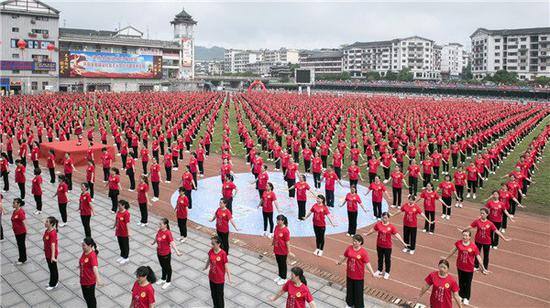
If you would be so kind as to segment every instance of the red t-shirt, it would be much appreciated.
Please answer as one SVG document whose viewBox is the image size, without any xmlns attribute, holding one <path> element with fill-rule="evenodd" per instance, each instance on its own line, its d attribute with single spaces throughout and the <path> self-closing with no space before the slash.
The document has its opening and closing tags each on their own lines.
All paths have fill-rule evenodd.
<svg viewBox="0 0 550 308">
<path fill-rule="evenodd" d="M 327 171 L 323 173 L 323 176 L 325 180 L 325 190 L 332 191 L 336 190 L 335 189 L 335 181 L 339 180 L 337 174 L 334 172 L 329 172 Z"/>
<path fill-rule="evenodd" d="M 80 269 L 80 284 L 84 286 L 96 285 L 96 277 L 93 270 L 93 266 L 98 266 L 98 260 L 95 251 L 92 251 L 87 255 L 83 252 L 79 261 Z"/>
<path fill-rule="evenodd" d="M 68 198 L 67 194 L 68 190 L 68 186 L 67 183 L 63 182 L 58 185 L 57 192 L 58 203 L 63 204 L 69 203 L 68 202 Z"/>
<path fill-rule="evenodd" d="M 417 178 L 420 172 L 420 167 L 417 165 L 409 165 L 407 169 L 409 173 L 410 176 L 414 178 Z"/>
<path fill-rule="evenodd" d="M 357 212 L 358 210 L 358 204 L 361 203 L 362 203 L 360 196 L 358 194 L 354 194 L 348 193 L 345 199 L 347 203 L 347 210 L 350 212 Z"/>
<path fill-rule="evenodd" d="M 377 247 L 386 248 L 392 248 L 392 235 L 396 234 L 397 230 L 395 226 L 391 224 L 385 225 L 380 221 L 375 224 L 374 229 L 374 230 L 378 232 L 377 241 Z"/>
<path fill-rule="evenodd" d="M 110 175 L 108 179 L 108 186 L 110 190 L 119 190 L 120 177 L 117 175 Z"/>
<path fill-rule="evenodd" d="M 369 169 L 368 170 L 369 173 L 377 173 L 377 170 L 381 163 L 379 160 L 375 159 L 370 159 L 368 162 Z"/>
<path fill-rule="evenodd" d="M 287 179 L 295 179 L 296 177 L 295 173 L 296 173 L 298 166 L 296 163 L 291 163 L 293 164 L 289 164 L 287 168 Z"/>
<path fill-rule="evenodd" d="M 425 278 L 425 282 L 432 287 L 430 299 L 430 307 L 435 308 L 452 308 L 452 293 L 455 293 L 459 291 L 459 287 L 455 279 L 448 274 L 445 278 L 439 277 L 438 271 L 434 271 Z"/>
<path fill-rule="evenodd" d="M 89 182 L 94 183 L 95 181 L 95 166 L 93 165 L 89 165 L 86 169 L 86 181 Z"/>
<path fill-rule="evenodd" d="M 426 174 L 432 174 L 433 169 L 433 162 L 430 160 L 424 160 L 423 162 L 422 160 L 422 165 L 423 173 Z"/>
<path fill-rule="evenodd" d="M 273 213 L 273 202 L 277 200 L 275 193 L 273 191 L 269 192 L 265 191 L 262 196 L 262 212 L 267 213 Z"/>
<path fill-rule="evenodd" d="M 372 192 L 372 202 L 382 202 L 383 197 L 383 193 L 387 190 L 386 189 L 382 182 L 377 184 L 374 182 L 369 185 L 369 188 Z"/>
<path fill-rule="evenodd" d="M 193 185 L 194 179 L 192 174 L 190 173 L 192 172 L 185 172 L 182 177 L 182 185 L 185 190 L 191 190 L 193 189 Z"/>
<path fill-rule="evenodd" d="M 288 228 L 286 227 L 282 227 L 276 226 L 274 230 L 273 237 L 273 244 L 274 254 L 277 255 L 284 255 L 284 256 L 288 255 L 288 242 L 290 239 L 290 233 Z"/>
<path fill-rule="evenodd" d="M 325 216 L 330 214 L 330 212 L 327 206 L 323 206 L 316 203 L 310 210 L 313 214 L 313 225 L 319 227 L 326 227 Z"/>
<path fill-rule="evenodd" d="M 50 231 L 45 231 L 43 236 L 44 248 L 45 257 L 47 260 L 51 260 L 52 254 L 51 244 L 55 244 L 55 258 L 57 258 L 58 254 L 58 239 L 56 229 L 55 231 L 55 228 Z"/>
<path fill-rule="evenodd" d="M 489 211 L 488 219 L 493 222 L 502 222 L 502 219 L 504 214 L 505 206 L 503 202 L 499 201 L 489 200 L 485 207 L 490 210 Z"/>
<path fill-rule="evenodd" d="M 478 175 L 478 171 L 476 167 L 474 166 L 468 166 L 465 170 L 467 174 L 467 180 L 470 181 L 477 181 Z"/>
<path fill-rule="evenodd" d="M 421 214 L 422 213 L 422 209 L 418 205 L 414 203 L 410 204 L 406 203 L 401 207 L 401 211 L 404 212 L 403 222 L 404 226 L 417 228 L 417 216 Z"/>
<path fill-rule="evenodd" d="M 294 185 L 297 193 L 297 201 L 307 201 L 307 190 L 311 189 L 310 188 L 309 184 L 306 182 L 299 182 Z"/>
<path fill-rule="evenodd" d="M 160 165 L 158 164 L 154 164 L 150 167 L 151 177 L 151 182 L 160 182 Z"/>
<path fill-rule="evenodd" d="M 226 208 L 223 210 L 219 207 L 216 212 L 216 230 L 223 233 L 228 233 L 229 231 L 229 222 L 232 218 L 232 214 L 230 210 Z"/>
<path fill-rule="evenodd" d="M 423 191 L 420 195 L 421 198 L 424 198 L 424 203 L 423 203 L 425 212 L 426 211 L 431 211 L 431 212 L 435 211 L 435 203 L 439 198 L 439 196 L 437 192 L 433 191 L 429 192 L 427 191 Z"/>
<path fill-rule="evenodd" d="M 454 176 L 454 181 L 456 186 L 465 186 L 466 182 L 465 183 L 466 178 L 466 174 L 464 172 L 458 171 L 456 173 L 455 171 L 453 178 Z"/>
<path fill-rule="evenodd" d="M 458 255 L 457 256 L 456 265 L 459 270 L 466 272 L 474 272 L 474 264 L 476 256 L 480 254 L 478 249 L 474 242 L 470 242 L 468 245 L 464 245 L 461 239 L 455 242 L 455 246 L 457 250 Z"/>
<path fill-rule="evenodd" d="M 401 171 L 395 171 L 391 173 L 392 185 L 393 188 L 402 188 L 404 175 Z"/>
<path fill-rule="evenodd" d="M 133 286 L 132 291 L 132 296 L 134 303 L 133 308 L 149 308 L 151 304 L 155 304 L 155 292 L 153 286 L 149 283 L 144 286 L 140 286 L 138 282 L 136 281 Z"/>
<path fill-rule="evenodd" d="M 172 232 L 168 229 L 164 231 L 160 230 L 158 231 L 156 236 L 157 244 L 157 251 L 158 255 L 163 256 L 165 256 L 171 253 L 171 249 L 170 244 L 173 240 Z"/>
<path fill-rule="evenodd" d="M 209 260 L 210 264 L 208 277 L 210 281 L 216 284 L 223 284 L 225 281 L 225 266 L 228 262 L 227 253 L 222 249 L 216 254 L 212 248 L 208 253 Z"/>
<path fill-rule="evenodd" d="M 138 186 L 137 199 L 139 204 L 142 204 L 147 203 L 146 193 L 149 191 L 149 187 L 148 184 L 144 183 L 140 183 Z"/>
<path fill-rule="evenodd" d="M 457 190 L 456 189 L 453 183 L 449 181 L 450 182 L 441 182 L 439 185 L 439 186 L 440 191 L 441 189 L 442 197 L 447 198 L 451 197 L 453 192 Z"/>
<path fill-rule="evenodd" d="M 32 190 L 31 188 L 32 195 L 37 196 L 41 196 L 42 194 L 42 190 L 41 185 L 43 182 L 42 176 L 38 175 L 34 177 L 32 181 Z"/>
<path fill-rule="evenodd" d="M 11 220 L 12 224 L 12 228 L 15 235 L 17 235 L 26 234 L 27 232 L 26 228 L 23 222 L 26 218 L 26 214 L 24 210 L 20 207 L 19 209 L 12 212 Z"/>
<path fill-rule="evenodd" d="M 233 196 L 233 191 L 236 187 L 236 186 L 233 182 L 227 181 L 223 184 L 222 192 L 223 198 L 228 199 L 232 198 Z"/>
<path fill-rule="evenodd" d="M 120 237 L 127 237 L 129 236 L 128 231 L 128 226 L 127 226 L 130 221 L 130 213 L 127 209 L 123 214 L 121 211 L 117 211 L 116 216 L 116 221 L 115 236 Z"/>
<path fill-rule="evenodd" d="M 64 164 L 64 174 L 72 174 L 73 172 L 73 166 L 72 168 L 73 162 L 72 158 L 67 158 L 69 159 L 65 159 Z"/>
<path fill-rule="evenodd" d="M 357 180 L 359 179 L 359 175 L 360 171 L 361 171 L 359 167 L 355 165 L 356 166 L 350 166 L 348 167 L 348 171 L 349 179 L 352 180 Z"/>
<path fill-rule="evenodd" d="M 356 251 L 351 244 L 344 252 L 344 256 L 347 257 L 347 277 L 354 280 L 364 280 L 365 270 L 365 266 L 369 261 L 369 257 L 367 252 L 362 246 Z"/>
<path fill-rule="evenodd" d="M 178 219 L 187 219 L 188 215 L 188 210 L 189 202 L 187 196 L 183 195 L 179 195 L 177 201 L 176 210 L 176 214 Z"/>
<path fill-rule="evenodd" d="M 286 304 L 286 308 L 306 308 L 305 302 L 311 303 L 314 300 L 307 286 L 303 283 L 298 287 L 289 279 L 283 286 L 282 290 L 288 293 L 288 295 Z"/>
<path fill-rule="evenodd" d="M 261 190 L 266 190 L 268 181 L 269 181 L 269 176 L 267 172 L 263 172 L 258 175 L 258 189 Z"/>
<path fill-rule="evenodd" d="M 81 194 L 79 200 L 79 204 L 80 216 L 91 216 L 92 214 L 91 200 L 91 196 L 89 192 L 86 192 Z"/>
<path fill-rule="evenodd" d="M 25 177 L 26 167 L 24 166 L 17 166 L 15 170 L 15 182 L 18 183 L 25 183 L 26 178 Z"/>
<path fill-rule="evenodd" d="M 496 229 L 496 226 L 489 220 L 482 221 L 481 219 L 475 219 L 470 225 L 471 227 L 475 227 L 477 230 L 475 236 L 475 242 L 481 244 L 490 245 L 492 241 L 491 234 L 492 231 L 493 233 Z"/>
</svg>

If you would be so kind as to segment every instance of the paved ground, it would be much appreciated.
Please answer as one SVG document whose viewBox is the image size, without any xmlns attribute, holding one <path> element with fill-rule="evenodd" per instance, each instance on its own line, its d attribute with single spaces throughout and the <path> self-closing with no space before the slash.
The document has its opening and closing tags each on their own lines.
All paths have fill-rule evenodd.
<svg viewBox="0 0 550 308">
<path fill-rule="evenodd" d="M 34 215 L 35 205 L 30 193 L 30 181 L 28 181 L 25 207 L 29 229 L 27 240 L 27 251 L 29 259 L 26 265 L 14 266 L 17 259 L 17 250 L 9 219 L 10 214 L 2 218 L 6 239 L 1 244 L 1 281 L 0 285 L 1 293 L 0 307 L 81 307 L 85 305 L 82 298 L 78 275 L 77 261 L 81 254 L 80 244 L 84 234 L 77 210 L 76 212 L 79 189 L 77 185 L 70 196 L 68 225 L 59 230 L 59 239 L 60 250 L 59 259 L 60 287 L 50 292 L 44 290 L 49 276 L 42 249 L 43 219 L 51 215 L 59 217 L 56 200 L 52 197 L 56 187 L 46 182 L 43 186 L 45 202 L 42 215 Z M 96 216 L 92 217 L 92 235 L 99 246 L 99 269 L 105 286 L 98 288 L 96 292 L 99 307 L 128 307 L 130 300 L 130 292 L 134 279 L 134 270 L 141 265 L 149 265 L 160 275 L 160 268 L 156 256 L 155 247 L 148 245 L 156 231 L 158 217 L 151 217 L 148 228 L 135 226 L 139 214 L 135 208 L 130 209 L 133 219 L 131 225 L 130 262 L 124 265 L 116 263 L 119 251 L 112 227 L 114 217 L 110 212 L 110 202 L 106 196 L 96 192 L 95 202 Z M 173 255 L 172 266 L 174 271 L 172 285 L 165 290 L 155 287 L 158 307 L 211 307 L 211 302 L 207 274 L 201 271 L 209 245 L 208 237 L 202 233 L 191 231 L 187 243 L 177 245 L 185 254 L 179 258 Z M 227 307 L 284 307 L 284 298 L 272 304 L 268 299 L 279 287 L 271 280 L 276 274 L 276 267 L 270 258 L 258 258 L 256 254 L 238 248 L 234 245 L 231 251 L 230 268 L 234 276 L 234 284 L 225 288 Z M 318 307 L 344 307 L 345 290 L 341 286 L 332 284 L 323 279 L 307 274 L 308 282 Z M 11 201 L 18 196 L 18 189 L 13 185 L 10 192 L 4 194 L 4 206 L 11 212 Z M 367 307 L 382 307 L 390 305 L 375 299 L 365 298 Z M 33 178 L 28 170 L 27 179 Z"/>
</svg>

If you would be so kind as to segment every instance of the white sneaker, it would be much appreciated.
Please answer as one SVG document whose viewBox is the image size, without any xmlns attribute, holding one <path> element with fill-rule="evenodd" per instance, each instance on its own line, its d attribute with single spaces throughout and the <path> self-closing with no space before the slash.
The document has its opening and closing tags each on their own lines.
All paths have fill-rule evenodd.
<svg viewBox="0 0 550 308">
<path fill-rule="evenodd" d="M 161 285 L 161 284 L 165 283 L 165 281 L 161 279 L 159 279 L 156 283 L 157 285 Z"/>
<path fill-rule="evenodd" d="M 317 254 L 320 258 L 323 254 L 323 250 L 319 250 L 318 254 Z"/>
<path fill-rule="evenodd" d="M 174 171 L 178 171 L 178 168 L 173 168 Z"/>
<path fill-rule="evenodd" d="M 423 229 L 422 232 L 425 233 L 427 232 L 426 229 Z"/>
<path fill-rule="evenodd" d="M 445 219 L 446 215 L 444 214 L 440 216 L 442 217 L 440 218 Z"/>
<path fill-rule="evenodd" d="M 391 204 L 393 205 L 389 206 L 392 208 L 396 208 L 396 205 Z"/>
<path fill-rule="evenodd" d="M 445 219 L 450 220 L 450 215 L 446 215 Z"/>
<path fill-rule="evenodd" d="M 129 258 L 124 258 L 126 259 L 122 259 L 120 262 L 120 264 L 124 264 L 129 262 Z"/>
<path fill-rule="evenodd" d="M 162 289 L 166 289 L 170 286 L 171 282 L 165 282 L 162 287 Z"/>
<path fill-rule="evenodd" d="M 409 250 L 410 249 L 404 248 L 403 247 L 402 252 L 407 253 Z"/>
<path fill-rule="evenodd" d="M 388 180 L 386 178 L 383 182 L 384 184 L 388 183 Z"/>
<path fill-rule="evenodd" d="M 277 277 L 272 280 L 277 283 L 281 280 L 281 279 L 278 275 Z"/>
<path fill-rule="evenodd" d="M 435 234 L 433 232 L 429 232 L 430 236 L 431 235 Z"/>
<path fill-rule="evenodd" d="M 492 246 L 492 249 L 497 250 L 498 250 L 498 247 L 496 246 Z"/>
<path fill-rule="evenodd" d="M 416 250 L 410 250 L 409 253 L 410 255 L 414 255 L 415 251 Z"/>
<path fill-rule="evenodd" d="M 182 243 L 186 242 L 187 240 L 187 238 L 183 237 L 185 238 L 181 238 L 180 241 Z"/>
<path fill-rule="evenodd" d="M 319 251 L 319 249 L 314 249 L 316 250 L 312 253 L 315 255 L 318 255 Z"/>
<path fill-rule="evenodd" d="M 273 234 L 271 233 L 270 233 L 266 236 L 270 239 L 274 238 L 273 237 Z"/>
<path fill-rule="evenodd" d="M 56 286 L 49 286 L 45 288 L 47 289 L 45 290 L 50 291 L 58 287 L 58 284 L 54 285 Z"/>
<path fill-rule="evenodd" d="M 287 280 L 285 279 L 280 279 L 277 283 L 277 285 L 281 286 L 285 284 Z"/>
<path fill-rule="evenodd" d="M 463 304 L 465 305 L 469 305 L 469 300 L 467 299 L 463 299 Z"/>
<path fill-rule="evenodd" d="M 68 224 L 66 223 L 61 223 L 60 222 L 59 227 L 64 227 Z"/>
<path fill-rule="evenodd" d="M 376 271 L 375 274 L 376 277 L 380 277 L 381 273 L 380 271 Z"/>
<path fill-rule="evenodd" d="M 128 189 L 129 192 L 134 192 L 136 190 L 132 189 Z"/>
<path fill-rule="evenodd" d="M 383 279 L 384 278 L 386 280 L 388 280 L 390 276 L 390 274 L 388 273 L 384 273 Z"/>
<path fill-rule="evenodd" d="M 476 194 L 473 194 L 473 198 L 475 201 L 476 197 Z"/>
<path fill-rule="evenodd" d="M 116 262 L 120 262 L 125 258 L 119 257 L 120 258 L 116 259 Z"/>
<path fill-rule="evenodd" d="M 264 231 L 262 235 L 262 236 L 266 237 L 267 235 L 267 231 Z"/>
<path fill-rule="evenodd" d="M 461 208 L 463 208 L 463 204 L 461 202 L 459 206 Z"/>
<path fill-rule="evenodd" d="M 506 229 L 502 229 L 500 232 L 504 234 L 505 232 L 506 234 Z"/>
<path fill-rule="evenodd" d="M 41 213 L 41 211 L 38 211 L 38 210 L 33 213 L 36 215 L 42 214 Z"/>
<path fill-rule="evenodd" d="M 168 184 L 171 183 L 171 181 L 167 181 L 167 180 L 164 182 Z"/>
<path fill-rule="evenodd" d="M 468 193 L 466 197 L 466 198 L 470 198 L 470 193 Z"/>
</svg>

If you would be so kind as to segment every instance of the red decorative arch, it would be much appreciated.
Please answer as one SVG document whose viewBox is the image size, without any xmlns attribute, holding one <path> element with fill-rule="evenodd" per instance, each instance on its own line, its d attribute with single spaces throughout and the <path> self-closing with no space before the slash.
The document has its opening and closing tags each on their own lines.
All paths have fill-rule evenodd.
<svg viewBox="0 0 550 308">
<path fill-rule="evenodd" d="M 264 84 L 261 80 L 256 80 L 252 82 L 248 88 L 247 92 L 249 92 L 256 88 L 260 87 L 264 92 L 267 92 L 267 90 Z"/>
</svg>

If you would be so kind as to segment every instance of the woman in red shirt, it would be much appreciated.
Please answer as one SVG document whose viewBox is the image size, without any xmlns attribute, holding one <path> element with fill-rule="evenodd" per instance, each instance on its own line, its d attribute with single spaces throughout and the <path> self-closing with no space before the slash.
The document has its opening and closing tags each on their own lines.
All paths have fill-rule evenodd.
<svg viewBox="0 0 550 308">
<path fill-rule="evenodd" d="M 34 170 L 34 174 L 35 176 L 32 181 L 32 186 L 31 193 L 33 194 L 35 202 L 36 202 L 36 209 L 35 213 L 36 215 L 41 214 L 42 210 L 42 194 L 43 194 L 41 186 L 43 182 L 43 180 L 41 176 L 41 169 L 39 168 L 35 168 Z"/>
<path fill-rule="evenodd" d="M 318 152 L 317 152 L 314 157 L 312 161 L 312 172 L 314 180 L 314 186 L 317 190 L 321 188 L 321 178 L 322 164 L 322 160 L 320 157 Z"/>
<path fill-rule="evenodd" d="M 90 223 L 91 217 L 94 213 L 93 207 L 91 203 L 91 196 L 88 190 L 89 188 L 87 183 L 81 183 L 81 192 L 79 200 L 79 210 L 81 219 L 85 233 L 85 237 L 91 237 L 91 232 Z"/>
<path fill-rule="evenodd" d="M 269 180 L 268 168 L 267 164 L 263 164 L 265 165 L 262 165 L 262 169 L 255 179 L 256 180 L 250 183 L 252 184 L 256 184 L 256 190 L 257 188 L 259 195 L 260 200 L 267 188 L 267 184 Z"/>
<path fill-rule="evenodd" d="M 119 200 L 119 205 L 118 210 L 116 214 L 113 228 L 115 229 L 115 235 L 117 238 L 120 250 L 120 256 L 117 260 L 120 264 L 124 264 L 129 262 L 129 230 L 128 225 L 130 222 L 130 213 L 128 210 L 130 207 L 129 203 L 125 200 Z"/>
<path fill-rule="evenodd" d="M 226 203 L 226 208 L 227 206 L 228 210 L 232 212 L 232 205 L 233 199 L 236 195 L 238 193 L 238 189 L 236 185 L 232 182 L 234 178 L 232 174 L 226 174 L 225 176 L 225 180 L 222 184 L 222 198 L 224 198 Z"/>
<path fill-rule="evenodd" d="M 478 183 L 478 178 L 482 181 L 483 181 L 483 177 L 482 176 L 479 172 L 473 161 L 472 161 L 469 166 L 465 169 L 467 176 L 468 192 L 466 198 L 470 198 L 471 193 L 473 194 L 473 198 L 475 201 L 476 197 L 476 190 Z"/>
<path fill-rule="evenodd" d="M 418 179 L 423 180 L 422 176 L 420 172 L 420 167 L 416 163 L 415 159 L 413 157 L 410 161 L 408 168 L 407 166 L 407 171 L 404 176 L 408 175 L 409 195 L 412 195 L 416 197 L 418 189 Z"/>
<path fill-rule="evenodd" d="M 133 285 L 132 290 L 132 300 L 129 308 L 150 308 L 154 307 L 155 301 L 155 291 L 152 285 L 157 279 L 151 267 L 147 266 L 139 266 L 135 272 L 136 280 Z"/>
<path fill-rule="evenodd" d="M 393 204 L 390 206 L 393 208 L 397 207 L 398 209 L 401 208 L 402 200 L 402 187 L 404 184 L 407 188 L 408 186 L 405 180 L 405 175 L 402 173 L 400 165 L 396 165 L 393 172 L 390 174 L 392 185 L 392 196 Z"/>
<path fill-rule="evenodd" d="M 453 308 L 452 300 L 454 300 L 458 307 L 462 308 L 462 304 L 458 295 L 459 287 L 455 279 L 448 274 L 449 268 L 449 262 L 446 260 L 440 260 L 438 266 L 438 271 L 431 272 L 425 279 L 425 283 L 420 292 L 418 297 L 413 300 L 415 304 L 425 293 L 428 289 L 432 288 L 430 299 L 430 307 L 435 308 Z"/>
<path fill-rule="evenodd" d="M 59 208 L 62 219 L 62 223 L 58 225 L 63 228 L 67 223 L 67 205 L 69 200 L 68 199 L 68 186 L 66 182 L 66 179 L 64 175 L 59 175 L 58 178 L 59 183 L 56 192 L 53 197 L 57 197 L 58 203 Z"/>
<path fill-rule="evenodd" d="M 357 189 L 355 185 L 350 185 L 350 192 L 346 196 L 344 201 L 341 205 L 341 207 L 347 204 L 348 222 L 348 229 L 347 236 L 352 236 L 356 234 L 357 225 L 358 209 L 358 204 L 362 208 L 365 213 L 367 213 L 367 211 L 363 205 L 360 197 L 357 193 Z"/>
<path fill-rule="evenodd" d="M 498 191 L 493 191 L 492 195 L 492 199 L 487 202 L 485 206 L 489 211 L 488 219 L 496 226 L 496 230 L 500 230 L 502 224 L 503 216 L 506 215 L 511 222 L 515 222 L 508 211 L 504 202 L 500 201 L 500 197 Z M 496 236 L 493 231 L 491 234 L 492 241 L 491 242 L 491 248 L 498 249 L 499 240 L 499 236 Z"/>
<path fill-rule="evenodd" d="M 93 308 L 97 307 L 97 304 L 95 296 L 95 291 L 96 285 L 100 286 L 103 285 L 100 278 L 98 268 L 98 260 L 97 256 L 98 252 L 97 246 L 94 240 L 87 236 L 82 243 L 83 252 L 79 260 L 80 278 L 81 289 L 88 308 Z"/>
<path fill-rule="evenodd" d="M 311 192 L 310 187 L 306 180 L 306 176 L 302 173 L 299 177 L 299 182 L 288 189 L 290 190 L 294 189 L 296 190 L 298 209 L 298 221 L 303 221 L 306 214 L 306 209 L 307 195 L 306 193 L 308 192 L 314 196 L 316 196 Z"/>
<path fill-rule="evenodd" d="M 313 205 L 309 213 L 305 216 L 304 220 L 308 219 L 313 213 L 313 226 L 315 234 L 316 240 L 316 248 L 313 253 L 318 256 L 322 256 L 325 242 L 325 237 L 326 225 L 325 218 L 327 218 L 332 227 L 336 226 L 333 222 L 331 218 L 329 209 L 326 204 L 326 199 L 322 194 L 317 196 L 316 204 Z"/>
<path fill-rule="evenodd" d="M 308 303 L 310 308 L 317 308 L 312 295 L 307 286 L 307 281 L 304 275 L 303 270 L 299 267 L 295 267 L 291 269 L 291 279 L 286 282 L 281 289 L 277 294 L 271 297 L 271 301 L 275 301 L 279 298 L 285 293 L 288 293 L 288 297 L 286 303 L 286 308 L 306 308 L 306 302 Z"/>
<path fill-rule="evenodd" d="M 370 183 L 370 184 L 365 195 L 368 195 L 371 191 L 373 192 L 372 199 L 372 203 L 374 214 L 378 221 L 382 220 L 381 219 L 382 213 L 382 202 L 384 195 L 390 201 L 390 197 L 387 192 L 385 187 L 378 176 L 374 176 L 374 182 Z"/>
<path fill-rule="evenodd" d="M 450 175 L 445 175 L 443 180 L 438 186 L 438 190 L 441 191 L 441 198 L 443 202 L 444 206 L 443 206 L 441 218 L 449 220 L 451 213 L 452 195 L 454 194 L 457 200 L 460 199 L 456 193 L 456 189 L 455 185 L 451 181 Z"/>
<path fill-rule="evenodd" d="M 388 212 L 384 212 L 382 215 L 382 221 L 377 222 L 364 236 L 366 237 L 375 232 L 378 232 L 376 248 L 377 248 L 378 262 L 378 269 L 375 275 L 379 278 L 382 274 L 384 279 L 389 279 L 390 275 L 391 266 L 392 240 L 392 236 L 395 236 L 403 245 L 406 249 L 409 246 L 405 243 L 394 225 L 389 222 L 390 216 Z M 384 269 L 384 263 L 385 265 L 385 272 Z"/>
<path fill-rule="evenodd" d="M 19 255 L 18 260 L 16 264 L 19 265 L 23 264 L 27 261 L 26 246 L 25 240 L 27 232 L 26 219 L 26 214 L 22 207 L 26 204 L 21 198 L 15 198 L 13 202 L 12 206 L 14 210 L 11 217 L 12 227 L 16 239 Z"/>
<path fill-rule="evenodd" d="M 25 175 L 26 171 L 26 168 L 22 160 L 18 159 L 14 162 L 16 163 L 15 176 L 15 181 L 17 184 L 19 188 L 20 192 L 20 199 L 24 200 L 25 198 L 25 183 L 26 179 Z"/>
<path fill-rule="evenodd" d="M 474 262 L 477 261 L 478 263 L 482 262 L 479 250 L 475 244 L 470 241 L 471 237 L 471 231 L 469 228 L 462 231 L 462 240 L 455 241 L 455 247 L 451 250 L 450 254 L 443 259 L 447 260 L 456 253 L 458 252 L 456 263 L 459 283 L 459 296 L 465 305 L 469 305 L 469 301 L 471 292 L 471 287 L 474 271 Z M 481 269 L 484 275 L 489 272 L 482 266 Z"/>
<path fill-rule="evenodd" d="M 48 266 L 50 273 L 50 277 L 48 285 L 49 286 L 45 289 L 49 291 L 57 287 L 59 278 L 58 271 L 57 263 L 58 253 L 58 247 L 57 226 L 58 222 L 56 218 L 52 216 L 50 216 L 45 220 L 44 225 L 46 229 L 43 236 L 44 250 L 45 256 Z"/>
<path fill-rule="evenodd" d="M 211 237 L 211 243 L 212 247 L 209 251 L 204 270 L 210 269 L 208 274 L 212 299 L 214 308 L 224 308 L 224 292 L 225 274 L 227 273 L 228 282 L 231 284 L 231 277 L 227 255 L 226 251 L 221 247 L 222 243 L 221 239 L 217 236 Z"/>
<path fill-rule="evenodd" d="M 232 216 L 232 212 L 226 207 L 227 203 L 226 199 L 221 198 L 219 203 L 219 207 L 216 211 L 213 216 L 210 220 L 210 222 L 216 221 L 216 228 L 217 234 L 221 241 L 221 246 L 224 251 L 228 254 L 229 248 L 229 223 L 231 223 L 237 232 L 239 230 L 233 220 Z"/>
<path fill-rule="evenodd" d="M 417 232 L 417 216 L 420 215 L 430 224 L 433 224 L 434 222 L 427 218 L 420 207 L 415 202 L 415 197 L 412 195 L 410 195 L 407 202 L 402 206 L 400 211 L 393 214 L 389 213 L 390 217 L 398 215 L 402 213 L 404 214 L 403 221 L 403 226 L 404 242 L 408 245 L 403 250 L 403 252 L 408 253 L 412 255 L 415 253 Z"/>
<path fill-rule="evenodd" d="M 73 163 L 73 161 L 71 157 L 69 152 L 65 153 L 64 166 L 64 173 L 67 185 L 68 185 L 68 190 L 72 192 L 72 177 L 73 173 L 76 169 Z"/>
<path fill-rule="evenodd" d="M 157 159 L 153 157 L 153 162 L 150 168 L 151 180 L 151 182 L 153 190 L 153 198 L 150 200 L 153 202 L 157 202 L 159 199 L 160 191 L 159 187 L 161 176 L 161 169 Z"/>
<path fill-rule="evenodd" d="M 94 191 L 95 175 L 96 177 L 95 170 L 95 162 L 92 160 L 88 160 L 88 165 L 86 169 L 86 180 L 92 200 L 94 199 Z"/>
<path fill-rule="evenodd" d="M 283 215 L 277 215 L 277 225 L 275 228 L 272 243 L 274 253 L 278 266 L 278 276 L 274 280 L 278 285 L 282 285 L 286 283 L 287 277 L 287 258 L 289 254 L 293 255 L 290 251 L 290 232 L 288 228 L 288 219 Z"/>
<path fill-rule="evenodd" d="M 120 173 L 118 169 L 113 167 L 110 171 L 110 174 L 108 178 L 108 183 L 104 186 L 108 186 L 108 196 L 110 197 L 111 201 L 111 210 L 112 214 L 115 214 L 115 212 L 118 207 L 118 198 L 120 191 Z"/>
<path fill-rule="evenodd" d="M 3 152 L 1 153 L 0 154 L 0 176 L 2 177 L 3 181 L 3 191 L 5 192 L 9 191 L 9 176 L 8 178 L 9 170 L 9 160 L 7 154 Z"/>
<path fill-rule="evenodd" d="M 298 174 L 299 176 L 298 164 L 294 162 L 294 158 L 290 158 L 288 165 L 285 172 L 284 173 L 284 177 L 287 182 L 287 186 L 289 190 L 289 198 L 294 198 L 295 196 L 295 192 L 294 190 L 290 190 L 290 187 L 294 186 L 296 182 L 296 174 Z"/>
<path fill-rule="evenodd" d="M 182 186 L 178 189 L 179 193 L 175 210 L 178 223 L 179 231 L 180 231 L 180 235 L 179 242 L 185 242 L 187 238 L 187 226 L 188 210 L 189 202 L 185 194 L 185 190 Z"/>
<path fill-rule="evenodd" d="M 352 238 L 352 245 L 348 246 L 338 262 L 337 265 L 341 265 L 345 260 L 347 265 L 346 276 L 346 290 L 347 290 L 345 302 L 348 307 L 364 307 L 364 287 L 365 265 L 372 276 L 376 278 L 376 276 L 371 265 L 367 251 L 363 247 L 364 240 L 362 236 L 356 233 Z"/>
<path fill-rule="evenodd" d="M 359 178 L 361 181 L 365 181 L 364 180 L 361 174 L 361 170 L 359 166 L 358 167 L 356 161 L 352 160 L 349 167 L 348 168 L 347 176 L 349 177 L 350 185 L 351 186 L 357 186 Z"/>
<path fill-rule="evenodd" d="M 132 154 L 126 161 L 125 170 L 127 176 L 128 176 L 130 184 L 128 191 L 132 192 L 134 191 L 136 187 L 135 176 L 135 169 L 136 159 L 135 159 Z"/>
<path fill-rule="evenodd" d="M 272 236 L 274 226 L 273 219 L 273 208 L 275 207 L 277 210 L 277 212 L 281 212 L 278 204 L 276 195 L 273 191 L 273 184 L 268 182 L 267 186 L 267 190 L 263 193 L 262 198 L 258 207 L 262 207 L 262 213 L 264 225 L 264 231 L 263 235 L 271 238 Z M 269 234 L 267 231 L 268 222 L 269 224 Z"/>
<path fill-rule="evenodd" d="M 464 171 L 464 167 L 462 163 L 461 163 L 458 168 L 458 169 L 453 175 L 454 182 L 456 190 L 457 200 L 457 207 L 458 207 L 462 208 L 463 206 L 462 201 L 463 203 L 464 195 L 464 187 L 466 184 L 466 174 Z"/>
<path fill-rule="evenodd" d="M 177 256 L 181 256 L 183 254 L 178 250 L 169 227 L 169 222 L 167 218 L 161 218 L 159 224 L 159 229 L 154 240 L 150 245 L 157 245 L 157 255 L 160 265 L 162 269 L 162 278 L 156 282 L 158 285 L 163 284 L 162 289 L 166 289 L 171 283 L 172 270 L 171 263 L 171 249 L 175 249 Z"/>
<path fill-rule="evenodd" d="M 423 199 L 424 214 L 432 223 L 427 220 L 425 222 L 423 232 L 427 232 L 432 235 L 435 230 L 435 204 L 438 199 L 444 207 L 449 207 L 442 200 L 437 192 L 433 190 L 433 185 L 430 181 L 426 186 L 424 190 L 419 197 L 415 202 L 416 203 Z"/>
<path fill-rule="evenodd" d="M 148 192 L 149 190 L 148 179 L 146 175 L 142 175 L 140 178 L 140 182 L 138 186 L 137 197 L 137 199 L 139 206 L 141 216 L 141 220 L 138 224 L 142 226 L 147 226 L 148 220 Z"/>
<path fill-rule="evenodd" d="M 181 186 L 185 189 L 185 194 L 187 197 L 189 201 L 189 209 L 192 209 L 192 190 L 196 190 L 196 183 L 193 175 L 190 170 L 192 170 L 191 169 L 190 165 L 186 165 L 186 171 L 183 173 L 182 178 L 182 182 Z"/>
</svg>

